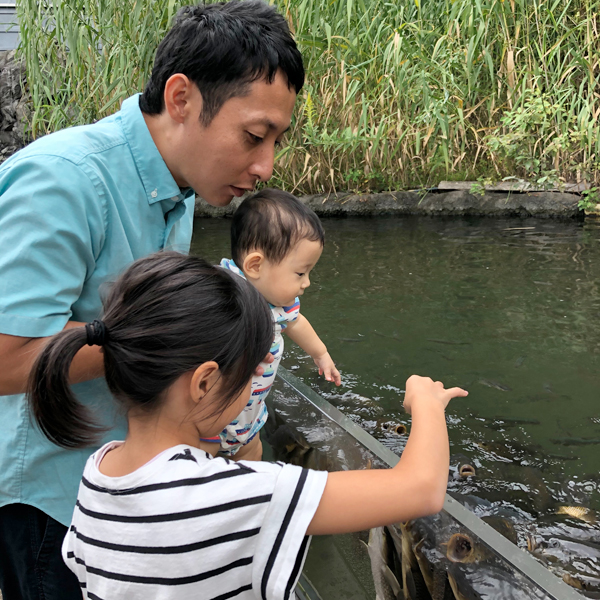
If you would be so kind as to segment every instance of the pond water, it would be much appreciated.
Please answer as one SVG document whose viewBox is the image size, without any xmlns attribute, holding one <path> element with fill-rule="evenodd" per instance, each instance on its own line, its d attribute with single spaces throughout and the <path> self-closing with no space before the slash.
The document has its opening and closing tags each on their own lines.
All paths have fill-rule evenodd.
<svg viewBox="0 0 600 600">
<path fill-rule="evenodd" d="M 408 217 L 323 219 L 327 243 L 302 301 L 302 311 L 324 341 L 342 373 L 343 383 L 338 389 L 320 378 L 310 358 L 288 340 L 283 364 L 387 445 L 400 452 L 406 438 L 389 432 L 388 423 L 410 423 L 401 406 L 406 378 L 415 373 L 441 380 L 447 386 L 459 385 L 469 390 L 469 397 L 452 401 L 447 411 L 454 468 L 467 461 L 478 470 L 475 478 L 450 477 L 450 490 L 509 505 L 534 520 L 555 515 L 561 505 L 576 505 L 600 511 L 600 289 L 600 226 L 591 223 L 525 219 L 437 219 Z M 216 262 L 229 255 L 229 219 L 197 219 L 191 252 Z"/>
</svg>

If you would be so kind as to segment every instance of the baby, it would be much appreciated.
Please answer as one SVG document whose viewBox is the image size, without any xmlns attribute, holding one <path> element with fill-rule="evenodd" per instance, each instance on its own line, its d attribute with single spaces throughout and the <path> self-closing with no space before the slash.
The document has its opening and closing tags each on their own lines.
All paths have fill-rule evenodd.
<svg viewBox="0 0 600 600">
<path fill-rule="evenodd" d="M 259 432 L 267 420 L 266 398 L 273 383 L 283 352 L 283 331 L 311 357 L 327 381 L 340 385 L 341 377 L 326 347 L 308 321 L 300 312 L 299 297 L 310 284 L 309 275 L 322 253 L 324 242 L 324 232 L 317 215 L 290 193 L 274 189 L 264 189 L 242 202 L 234 214 L 231 230 L 231 244 L 232 260 L 223 258 L 220 265 L 247 279 L 269 303 L 274 321 L 274 337 L 270 352 L 274 359 L 271 364 L 261 363 L 264 373 L 253 378 L 250 399 L 242 414 L 220 434 L 220 451 L 225 454 L 251 460 L 260 460 L 263 452 Z"/>
</svg>

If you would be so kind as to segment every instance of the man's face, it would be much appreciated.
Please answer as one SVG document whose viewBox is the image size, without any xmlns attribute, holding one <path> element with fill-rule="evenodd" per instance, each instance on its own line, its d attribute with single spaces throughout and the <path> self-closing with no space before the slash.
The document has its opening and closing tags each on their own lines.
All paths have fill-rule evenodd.
<svg viewBox="0 0 600 600">
<path fill-rule="evenodd" d="M 208 126 L 204 126 L 200 121 L 199 112 L 185 124 L 183 134 L 178 140 L 176 180 L 181 187 L 190 186 L 212 206 L 226 206 L 233 198 L 253 189 L 258 181 L 267 181 L 272 174 L 276 148 L 289 126 L 296 97 L 295 90 L 288 88 L 286 76 L 279 71 L 270 85 L 263 79 L 250 84 L 249 93 L 242 97 L 235 97 L 226 101 Z M 196 92 L 201 106 L 201 96 L 196 87 Z"/>
</svg>

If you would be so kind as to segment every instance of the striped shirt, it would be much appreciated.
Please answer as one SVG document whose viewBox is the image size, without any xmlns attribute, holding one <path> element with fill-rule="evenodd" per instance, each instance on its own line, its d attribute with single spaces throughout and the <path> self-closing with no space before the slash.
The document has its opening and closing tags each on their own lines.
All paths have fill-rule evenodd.
<svg viewBox="0 0 600 600">
<path fill-rule="evenodd" d="M 121 477 L 107 477 L 97 469 L 105 453 L 121 443 L 112 441 L 90 457 L 85 467 L 71 526 L 65 538 L 62 551 L 65 562 L 78 578 L 85 598 L 92 600 L 192 600 L 286 600 L 291 597 L 302 567 L 310 539 L 305 534 L 320 501 L 328 474 L 281 463 L 234 461 L 213 457 L 199 449 L 182 445 L 166 450 L 134 472 Z"/>
</svg>

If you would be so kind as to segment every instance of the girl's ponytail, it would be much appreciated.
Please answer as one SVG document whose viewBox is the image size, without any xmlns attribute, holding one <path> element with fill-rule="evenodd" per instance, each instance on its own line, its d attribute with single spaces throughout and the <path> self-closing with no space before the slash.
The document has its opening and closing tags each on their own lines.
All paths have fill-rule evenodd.
<svg viewBox="0 0 600 600">
<path fill-rule="evenodd" d="M 69 385 L 69 370 L 74 357 L 85 344 L 102 346 L 106 384 L 114 398 L 128 409 L 135 407 L 150 412 L 160 405 L 168 388 L 180 377 L 208 361 L 219 364 L 221 402 L 215 413 L 221 412 L 235 401 L 246 387 L 254 371 L 269 350 L 273 337 L 272 315 L 264 298 L 244 279 L 219 267 L 212 266 L 201 258 L 170 252 L 161 252 L 135 261 L 116 281 L 103 302 L 102 321 L 97 320 L 85 326 L 64 330 L 50 340 L 39 356 L 31 374 L 28 394 L 31 411 L 44 435 L 57 445 L 67 448 L 80 448 L 94 444 L 107 429 L 101 427 L 88 407 L 78 401 Z"/>
<path fill-rule="evenodd" d="M 89 337 L 86 326 L 67 329 L 52 337 L 39 355 L 30 376 L 28 390 L 28 400 L 31 411 L 38 425 L 47 438 L 56 444 L 65 448 L 81 448 L 93 444 L 104 430 L 94 420 L 90 410 L 77 399 L 69 384 L 69 370 L 74 357 L 80 349 L 88 343 Z"/>
</svg>

